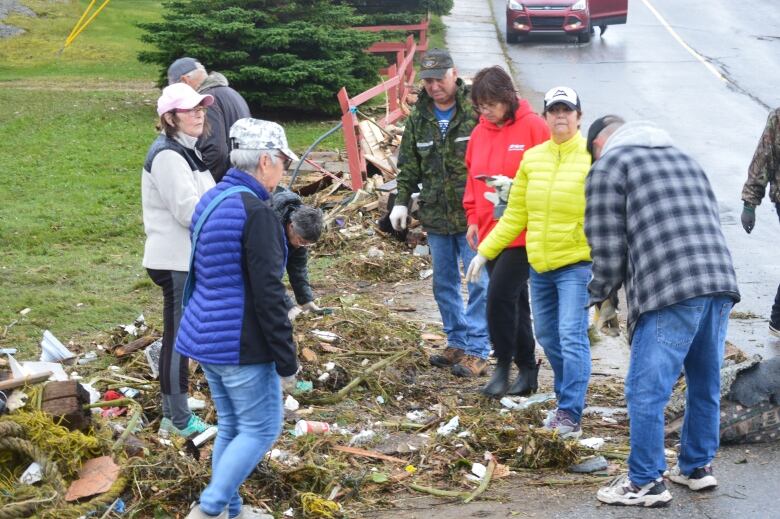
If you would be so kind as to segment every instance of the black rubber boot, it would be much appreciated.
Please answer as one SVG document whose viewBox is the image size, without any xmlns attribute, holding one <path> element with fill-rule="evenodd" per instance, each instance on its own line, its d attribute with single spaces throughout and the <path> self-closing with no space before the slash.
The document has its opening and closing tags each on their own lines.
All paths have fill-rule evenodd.
<svg viewBox="0 0 780 519">
<path fill-rule="evenodd" d="M 511 387 L 507 392 L 508 395 L 517 396 L 527 396 L 537 391 L 538 387 L 538 373 L 541 360 L 532 368 L 524 366 L 519 366 L 519 375 Z"/>
<path fill-rule="evenodd" d="M 503 397 L 509 387 L 509 378 L 511 367 L 511 361 L 499 362 L 496 366 L 489 382 L 481 389 L 481 393 L 486 396 L 494 398 L 499 398 Z"/>
</svg>

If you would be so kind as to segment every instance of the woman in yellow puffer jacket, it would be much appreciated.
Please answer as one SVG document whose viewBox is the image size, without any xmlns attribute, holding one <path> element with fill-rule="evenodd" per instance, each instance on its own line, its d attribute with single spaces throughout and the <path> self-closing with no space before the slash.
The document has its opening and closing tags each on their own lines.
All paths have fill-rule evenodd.
<svg viewBox="0 0 780 519">
<path fill-rule="evenodd" d="M 556 430 L 563 437 L 579 437 L 582 433 L 580 424 L 591 368 L 590 348 L 588 335 L 587 284 L 592 276 L 590 251 L 583 229 L 585 205 L 585 180 L 591 164 L 591 157 L 586 148 L 586 140 L 579 131 L 582 112 L 578 95 L 569 87 L 556 87 L 546 93 L 544 103 L 544 116 L 552 135 L 551 139 L 526 151 L 510 192 L 507 208 L 496 226 L 480 245 L 476 256 L 469 266 L 467 279 L 478 274 L 484 264 L 495 257 L 525 229 L 530 273 L 532 307 L 535 333 L 554 371 L 554 387 L 559 408 L 545 420 L 544 427 Z"/>
</svg>

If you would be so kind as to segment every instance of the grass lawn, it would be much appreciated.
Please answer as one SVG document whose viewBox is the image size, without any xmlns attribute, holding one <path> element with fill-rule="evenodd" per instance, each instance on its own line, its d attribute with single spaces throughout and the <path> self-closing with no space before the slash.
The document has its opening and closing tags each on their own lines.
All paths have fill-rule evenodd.
<svg viewBox="0 0 780 519">
<path fill-rule="evenodd" d="M 43 329 L 50 329 L 60 340 L 88 347 L 91 341 L 101 342 L 116 325 L 131 322 L 142 312 L 151 324 L 160 326 L 161 293 L 151 282 L 141 265 L 144 238 L 140 200 L 140 171 L 147 148 L 155 137 L 155 105 L 159 92 L 153 85 L 160 71 L 135 59 L 142 47 L 136 23 L 160 18 L 161 0 L 113 1 L 64 53 L 57 53 L 89 1 L 67 2 L 26 0 L 22 3 L 41 15 L 35 18 L 13 14 L 3 22 L 24 28 L 28 33 L 0 41 L 0 171 L 0 328 L 0 347 L 19 347 L 21 360 L 37 355 Z M 292 149 L 301 152 L 338 121 L 284 121 Z M 343 149 L 341 131 L 319 144 L 319 150 Z M 321 270 L 316 263 L 312 268 L 315 278 Z M 430 41 L 438 42 L 435 32 Z"/>
</svg>

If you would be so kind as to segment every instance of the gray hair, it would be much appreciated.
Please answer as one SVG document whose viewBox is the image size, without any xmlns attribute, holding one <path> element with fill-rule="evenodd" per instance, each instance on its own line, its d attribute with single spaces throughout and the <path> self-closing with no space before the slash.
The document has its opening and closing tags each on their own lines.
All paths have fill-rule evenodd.
<svg viewBox="0 0 780 519">
<path fill-rule="evenodd" d="M 253 174 L 257 172 L 257 166 L 263 155 L 269 156 L 272 164 L 275 164 L 277 159 L 277 153 L 273 150 L 234 149 L 230 153 L 230 159 L 232 166 L 245 172 Z"/>
<path fill-rule="evenodd" d="M 307 205 L 302 205 L 291 214 L 289 221 L 295 233 L 305 240 L 310 243 L 314 243 L 318 241 L 321 235 L 323 228 L 323 214 L 321 210 Z"/>
</svg>

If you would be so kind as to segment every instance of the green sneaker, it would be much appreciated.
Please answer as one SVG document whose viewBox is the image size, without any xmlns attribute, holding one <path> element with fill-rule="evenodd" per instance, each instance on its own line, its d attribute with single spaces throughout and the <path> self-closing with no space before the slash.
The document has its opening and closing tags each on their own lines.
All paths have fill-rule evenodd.
<svg viewBox="0 0 780 519">
<path fill-rule="evenodd" d="M 170 435 L 174 434 L 185 438 L 189 438 L 203 432 L 213 426 L 201 420 L 197 415 L 192 414 L 186 427 L 182 429 L 177 428 L 169 418 L 164 418 L 161 420 L 160 427 L 158 431 L 158 435 L 164 438 L 168 438 Z"/>
</svg>

